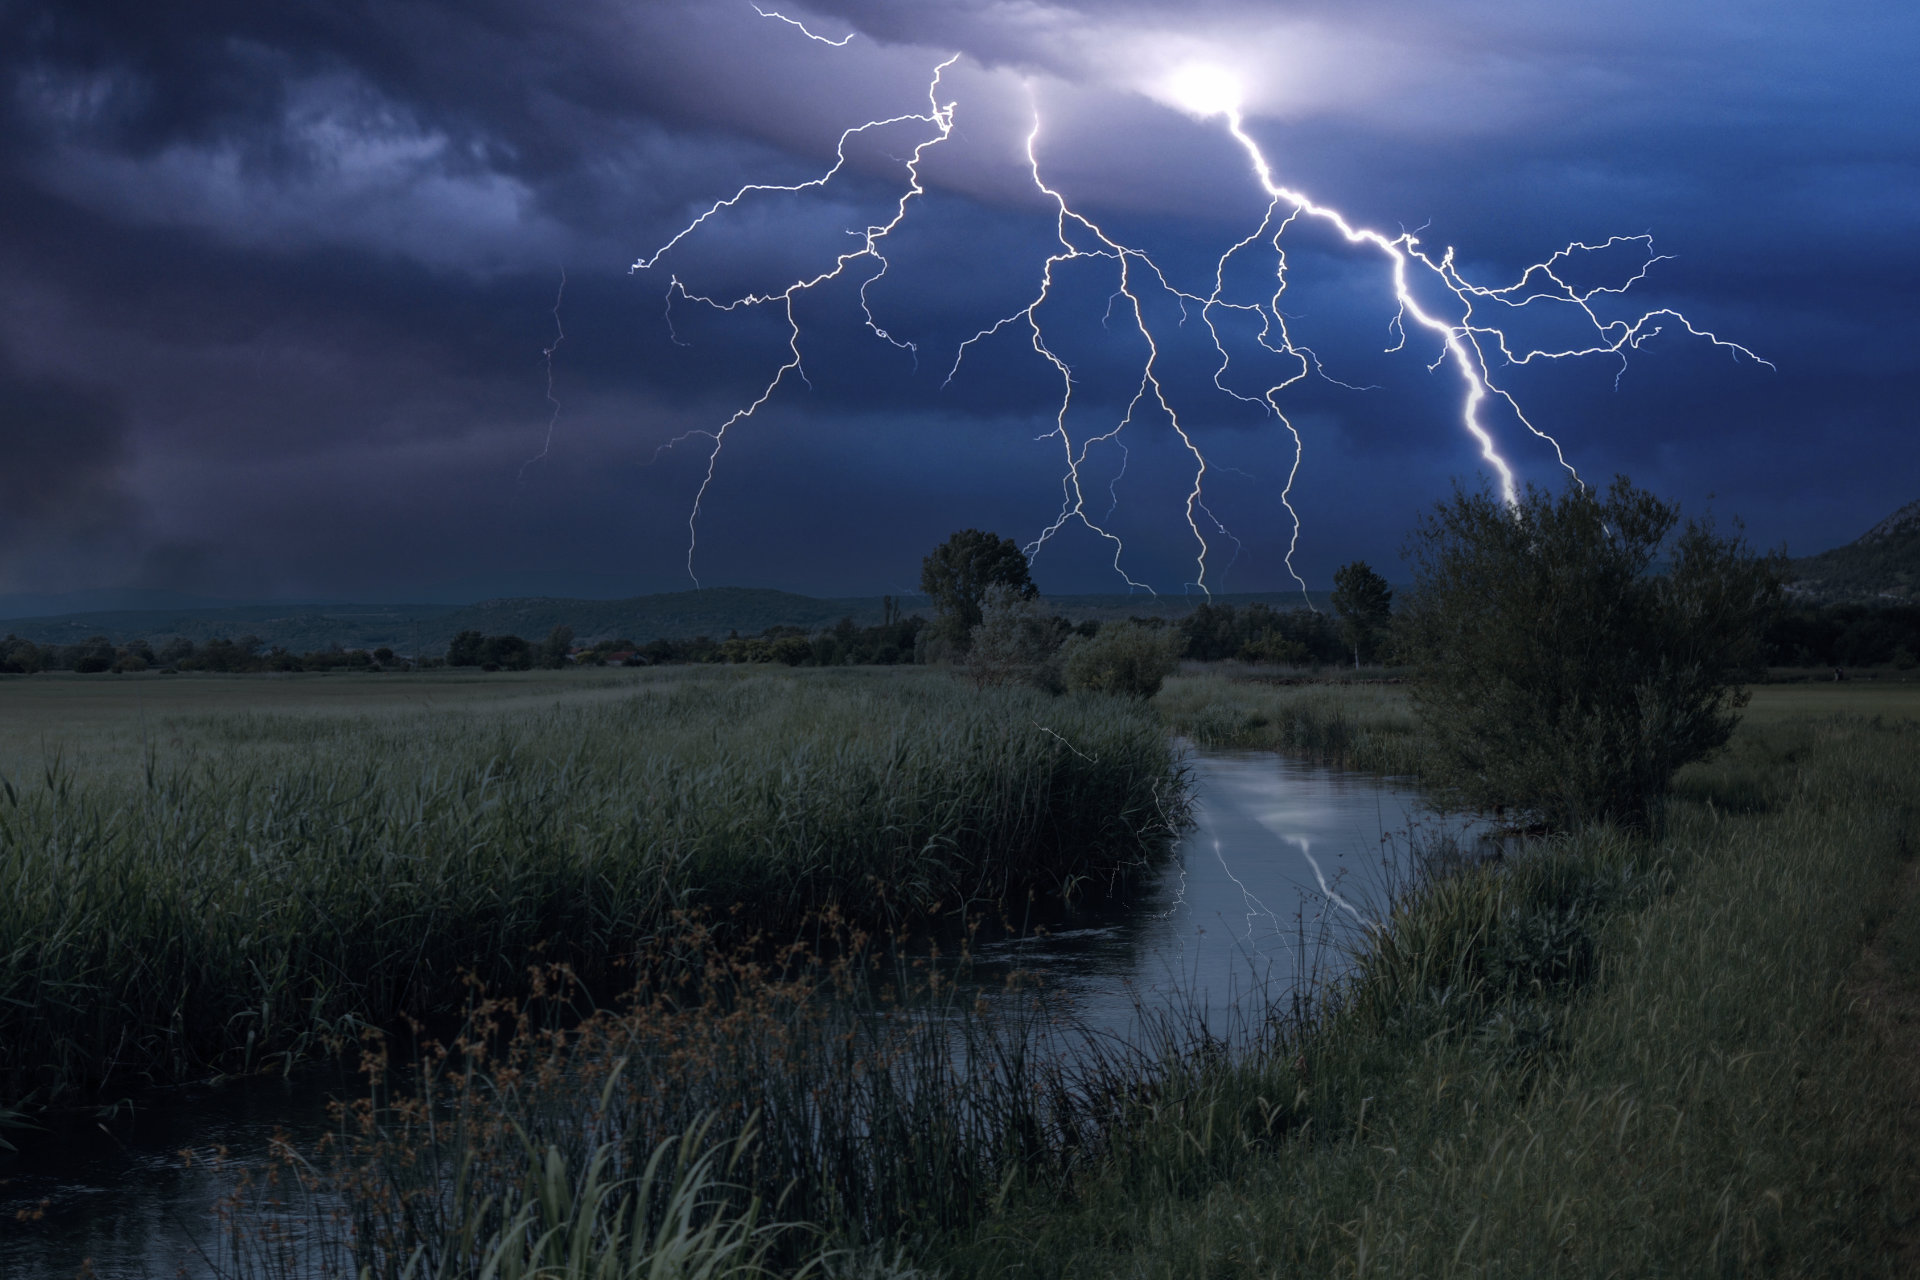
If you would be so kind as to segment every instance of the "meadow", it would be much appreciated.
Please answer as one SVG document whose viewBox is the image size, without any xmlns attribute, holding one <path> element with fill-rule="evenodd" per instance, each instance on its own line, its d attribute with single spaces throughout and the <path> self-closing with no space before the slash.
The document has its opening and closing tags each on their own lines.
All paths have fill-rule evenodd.
<svg viewBox="0 0 1920 1280">
<path fill-rule="evenodd" d="M 557 961 L 600 989 L 630 982 L 633 959 L 662 934 L 703 918 L 728 945 L 759 935 L 784 939 L 824 914 L 873 931 L 916 927 L 1021 898 L 1121 879 L 1161 848 L 1184 803 L 1177 757 L 1150 711 L 1124 702 L 970 688 L 939 673 L 823 672 L 802 675 L 687 670 L 512 676 L 37 677 L 0 683 L 6 778 L 0 789 L 0 1108 L 216 1072 L 279 1066 L 367 1027 L 457 1016 L 475 984 L 500 993 L 524 988 L 529 964 Z"/>
<path fill-rule="evenodd" d="M 1556 838 L 1502 863 L 1453 870 L 1406 894 L 1347 982 L 1323 993 L 1319 1014 L 1274 1050 L 1227 1062 L 1190 1059 L 1136 1112 L 1097 1169 L 1023 1203 L 935 1255 L 955 1274 L 1223 1276 L 1245 1275 L 1632 1276 L 1905 1274 L 1920 1253 L 1920 1094 L 1907 1064 L 1920 1018 L 1920 897 L 1916 896 L 1920 737 L 1913 700 L 1856 687 L 1843 692 L 1758 691 L 1751 720 L 1722 757 L 1683 772 L 1656 838 L 1593 829 Z"/>
<path fill-rule="evenodd" d="M 1420 737 L 1397 684 L 1284 684 L 1189 669 L 1150 706 L 973 689 L 931 672 L 528 675 L 404 711 L 376 676 L 271 712 L 142 711 L 182 755 L 175 783 L 225 786 L 227 824 L 133 825 L 190 854 L 296 833 L 308 866 L 346 865 L 385 893 L 395 846 L 423 842 L 444 873 L 405 880 L 382 971 L 395 975 L 423 930 L 501 953 L 446 1046 L 414 1056 L 369 1030 L 361 1039 L 374 1088 L 342 1109 L 336 1138 L 235 1196 L 230 1275 L 790 1275 L 884 1276 L 1632 1276 L 1904 1274 L 1920 1255 L 1920 783 L 1920 689 L 1864 682 L 1760 686 L 1730 747 L 1680 775 L 1652 835 L 1588 828 L 1529 843 L 1485 864 L 1436 855 L 1336 980 L 1245 1012 L 1240 1033 L 1223 1041 L 1173 1010 L 1130 1046 L 1087 1040 L 1016 990 L 988 1001 L 922 952 L 894 953 L 856 923 L 999 895 L 1127 868 L 1179 819 L 1167 732 L 1418 778 Z M 104 701 L 84 730 L 100 763 L 68 792 L 93 797 L 95 827 L 51 817 L 90 812 L 43 782 L 35 851 L 101 828 L 108 796 L 165 792 Z M 647 864 L 654 896 L 582 853 L 639 804 L 682 820 L 689 860 Z M 231 854 L 215 864 L 252 896 L 141 927 L 141 939 L 261 902 L 312 929 L 304 901 L 347 902 L 337 882 L 291 892 L 284 861 L 251 878 Z M 727 900 L 780 904 L 762 918 L 788 938 L 802 904 L 828 907 L 804 940 L 768 949 L 709 906 Z M 567 964 L 618 938 L 625 997 L 599 1000 Z M 607 878 L 593 888 L 653 923 L 634 933 L 575 905 L 581 864 Z M 535 860 L 461 862 L 441 828 L 544 852 Z M 902 813 L 930 833 L 929 806 L 947 816 L 938 857 L 901 854 Z M 598 754 L 641 736 L 669 780 Z M 18 883 L 0 902 L 18 923 L 23 898 L 46 918 L 58 895 Z M 885 796 L 896 806 L 885 839 L 846 819 Z M 221 954 L 302 954 L 299 928 Z M 134 841 L 77 840 L 155 877 Z M 516 928 L 462 934 L 434 918 L 498 920 L 517 901 Z M 1059 835 L 1092 815 L 1123 818 L 1090 846 Z M 415 796 L 382 826 L 357 795 Z M 840 860 L 786 863 L 801 832 Z M 334 789 L 302 789 L 298 762 L 312 759 Z M 420 802 L 448 775 L 462 804 Z M 23 996 L 64 1015 L 58 986 Z M 320 1014 L 299 1025 L 354 1030 L 353 1019 Z M 380 998 L 404 1011 L 414 996 L 396 982 Z M 525 971 L 529 939 L 554 963 Z M 1044 768 L 1037 795 L 1011 777 Z M 893 890 L 912 873 L 947 877 Z"/>
<path fill-rule="evenodd" d="M 1226 1042 L 1168 1016 L 1126 1050 L 1082 1044 L 1042 1019 L 986 1018 L 964 1001 L 821 1001 L 762 972 L 717 976 L 722 1021 L 649 1000 L 562 1032 L 519 1009 L 498 1074 L 440 1069 L 354 1114 L 324 1188 L 354 1188 L 369 1275 L 404 1275 L 407 1257 L 432 1258 L 434 1274 L 476 1274 L 487 1258 L 581 1276 L 648 1231 L 733 1276 L 814 1268 L 868 1276 L 1632 1276 L 1902 1274 L 1920 1251 L 1920 1084 L 1906 1063 L 1920 1039 L 1920 722 L 1905 691 L 1855 687 L 1762 689 L 1730 749 L 1682 774 L 1653 836 L 1592 828 L 1536 842 L 1492 864 L 1442 860 L 1404 889 L 1346 977 L 1248 1016 L 1245 1034 Z M 1209 687 L 1193 674 L 1161 696 L 1170 721 L 1211 705 L 1295 725 L 1400 725 L 1392 687 Z M 241 1274 L 286 1274 L 256 1237 Z M 473 1046 L 440 1062 L 472 1063 Z"/>
</svg>

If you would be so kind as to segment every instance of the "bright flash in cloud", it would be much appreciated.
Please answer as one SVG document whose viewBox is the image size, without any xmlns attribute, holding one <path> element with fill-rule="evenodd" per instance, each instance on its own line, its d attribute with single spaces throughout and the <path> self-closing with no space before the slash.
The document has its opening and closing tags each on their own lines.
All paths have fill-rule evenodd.
<svg viewBox="0 0 1920 1280">
<path fill-rule="evenodd" d="M 1165 78 L 1155 96 L 1161 97 L 1188 112 L 1202 118 L 1239 112 L 1244 100 L 1244 89 L 1238 76 L 1218 66 L 1204 63 L 1187 63 Z"/>
<path fill-rule="evenodd" d="M 1556 463 L 1579 481 L 1559 442 L 1539 425 L 1498 380 L 1504 368 L 1597 355 L 1620 363 L 1668 326 L 1759 363 L 1760 357 L 1664 308 L 1620 316 L 1609 307 L 1661 260 L 1648 235 L 1616 236 L 1596 244 L 1575 242 L 1528 266 L 1511 284 L 1483 285 L 1464 276 L 1451 246 L 1435 251 L 1412 232 L 1383 233 L 1359 224 L 1280 178 L 1245 121 L 1246 82 L 1218 60 L 1195 56 L 1137 81 L 1151 97 L 1203 120 L 1221 119 L 1268 204 L 1259 224 L 1220 253 L 1206 285 L 1182 285 L 1148 254 L 1116 237 L 1046 179 L 1039 149 L 1044 129 L 1037 101 L 1024 152 L 1032 183 L 1054 214 L 1056 244 L 1041 263 L 1031 300 L 961 343 L 946 382 L 959 376 L 970 352 L 1005 335 L 1019 338 L 1060 380 L 1054 427 L 1041 438 L 1057 441 L 1064 461 L 1061 511 L 1024 549 L 1031 560 L 1062 527 L 1076 523 L 1111 544 L 1114 570 L 1129 587 L 1152 589 L 1127 572 L 1124 545 L 1089 499 L 1081 477 L 1090 446 L 1111 445 L 1126 457 L 1125 431 L 1162 423 L 1173 432 L 1190 462 L 1183 516 L 1196 548 L 1191 586 L 1206 593 L 1214 540 L 1236 540 L 1206 502 L 1209 461 L 1161 367 L 1167 310 L 1204 327 L 1217 359 L 1212 385 L 1219 394 L 1261 409 L 1289 435 L 1294 462 L 1275 498 L 1293 522 L 1286 567 L 1305 591 L 1292 563 L 1301 528 L 1291 498 L 1307 445 L 1288 413 L 1283 393 L 1308 377 L 1326 377 L 1316 352 L 1296 339 L 1282 303 L 1290 282 L 1287 231 L 1300 221 L 1315 222 L 1382 267 L 1394 302 L 1387 323 L 1391 351 L 1413 350 L 1432 372 L 1448 371 L 1459 395 L 1456 420 L 1510 504 L 1518 498 L 1516 470 L 1497 445 L 1496 432 L 1517 427 L 1551 450 Z M 898 156 L 904 178 L 889 217 L 853 232 L 855 245 L 781 290 L 720 299 L 694 292 L 675 274 L 667 298 L 727 311 L 760 306 L 780 307 L 788 324 L 788 356 L 757 394 L 714 429 L 688 432 L 665 447 L 696 437 L 709 441 L 707 467 L 689 518 L 688 573 L 693 576 L 698 518 L 730 429 L 753 417 L 793 375 L 806 378 L 796 297 L 828 282 L 855 275 L 862 319 L 874 336 L 910 353 L 918 349 L 881 326 L 870 305 L 868 289 L 889 270 L 885 244 L 924 192 L 921 164 L 956 129 L 956 102 L 943 98 L 943 75 L 961 57 L 956 53 L 932 70 L 925 109 L 856 124 L 842 133 L 834 164 L 819 177 L 787 185 L 749 184 L 699 214 L 633 269 L 646 272 L 714 216 L 759 193 L 817 191 L 842 172 L 851 138 L 896 126 L 918 129 L 919 141 Z M 1124 414 L 1102 430 L 1069 429 L 1078 379 L 1050 337 L 1047 303 L 1068 271 L 1102 276 L 1111 294 L 1107 317 L 1138 336 L 1143 349 Z M 1640 258 L 1639 266 L 1614 283 L 1576 285 L 1568 266 L 1584 256 L 1617 251 Z M 1569 345 L 1534 346 L 1515 336 L 1516 326 L 1549 310 L 1574 323 L 1577 335 Z M 1229 267 L 1240 256 L 1260 254 L 1270 266 L 1266 296 L 1243 297 L 1228 288 Z M 1228 378 L 1248 338 L 1272 365 L 1257 395 L 1234 389 Z"/>
</svg>

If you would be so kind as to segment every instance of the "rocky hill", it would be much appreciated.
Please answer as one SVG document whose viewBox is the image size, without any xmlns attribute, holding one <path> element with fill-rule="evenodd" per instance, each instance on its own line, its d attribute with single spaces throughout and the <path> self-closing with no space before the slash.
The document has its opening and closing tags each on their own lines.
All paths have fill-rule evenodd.
<svg viewBox="0 0 1920 1280">
<path fill-rule="evenodd" d="M 1907 504 L 1849 544 L 1791 562 L 1788 589 L 1793 598 L 1822 603 L 1845 602 L 1907 603 L 1915 599 L 1920 586 L 1920 500 Z"/>
</svg>

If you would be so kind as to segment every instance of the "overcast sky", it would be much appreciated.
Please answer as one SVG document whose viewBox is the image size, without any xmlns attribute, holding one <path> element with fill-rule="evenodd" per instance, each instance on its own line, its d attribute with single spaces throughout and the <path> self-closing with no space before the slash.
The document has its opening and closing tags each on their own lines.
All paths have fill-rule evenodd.
<svg viewBox="0 0 1920 1280">
<path fill-rule="evenodd" d="M 1055 237 L 1057 207 L 1033 182 L 1027 134 L 1047 185 L 1186 294 L 1212 294 L 1220 254 L 1259 229 L 1269 200 L 1224 119 L 1182 108 L 1231 81 L 1276 182 L 1391 238 L 1408 229 L 1463 282 L 1497 289 L 1567 244 L 1646 234 L 1665 259 L 1645 268 L 1636 243 L 1563 262 L 1561 277 L 1592 294 L 1602 324 L 1669 309 L 1770 364 L 1690 334 L 1671 318 L 1627 356 L 1506 365 L 1486 339 L 1492 375 L 1585 478 L 1618 473 L 1800 554 L 1844 542 L 1920 492 L 1913 403 L 1920 388 L 1920 9 L 1892 3 L 1656 2 L 1047 3 L 1040 0 L 823 0 L 764 18 L 748 2 L 0 3 L 0 593 L 144 585 L 219 596 L 455 600 L 505 594 L 621 595 L 689 587 L 689 516 L 708 469 L 692 563 L 700 582 L 842 595 L 913 589 L 921 555 L 953 529 L 975 525 L 1032 543 L 1063 513 L 1062 380 L 1019 322 L 974 345 L 949 381 L 960 342 L 1034 301 Z M 1462 383 L 1438 337 L 1397 316 L 1388 257 L 1301 218 L 1287 229 L 1286 330 L 1320 369 L 1277 395 L 1284 422 L 1259 402 L 1294 364 L 1253 337 L 1276 283 L 1273 249 L 1255 240 L 1219 276 L 1221 307 L 1188 310 L 1129 258 L 1173 423 L 1150 397 L 1111 441 L 1139 387 L 1146 348 L 1110 257 L 1061 262 L 1040 319 L 1046 345 L 1074 374 L 1065 436 L 1083 449 L 1082 508 L 1112 539 L 1070 519 L 1037 551 L 1035 578 L 1051 592 L 1124 590 L 1123 577 L 1175 594 L 1205 582 L 1228 592 L 1288 586 L 1288 474 L 1301 527 L 1293 564 L 1315 588 L 1355 557 L 1397 576 L 1404 532 L 1453 483 L 1497 479 L 1460 419 Z M 711 431 L 757 399 L 790 356 L 782 303 L 715 309 L 673 289 L 727 303 L 821 274 L 899 211 L 917 146 L 921 193 L 882 243 L 887 269 L 864 257 L 794 301 L 802 361 L 712 457 Z M 1513 309 L 1483 299 L 1474 317 L 1508 327 L 1515 351 L 1594 345 L 1565 303 Z M 1495 402 L 1485 428 L 1521 482 L 1563 483 L 1553 448 Z M 831 183 L 796 193 L 752 192 L 636 271 L 701 212 L 748 183 L 797 184 L 825 173 L 850 125 L 919 114 L 854 136 Z M 1464 314 L 1431 274 L 1416 272 L 1415 301 L 1449 324 Z M 1209 466 L 1189 527 L 1190 441 Z"/>
</svg>

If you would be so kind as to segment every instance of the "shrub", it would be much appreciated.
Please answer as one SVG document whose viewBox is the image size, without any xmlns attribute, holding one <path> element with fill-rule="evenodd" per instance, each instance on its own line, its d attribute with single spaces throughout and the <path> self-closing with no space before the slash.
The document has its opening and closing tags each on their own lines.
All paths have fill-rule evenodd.
<svg viewBox="0 0 1920 1280">
<path fill-rule="evenodd" d="M 1414 666 L 1413 695 L 1434 750 L 1428 771 L 1444 794 L 1483 812 L 1507 807 L 1557 828 L 1600 818 L 1640 827 L 1680 765 L 1702 758 L 1726 741 L 1747 698 L 1739 683 L 1758 669 L 1765 623 L 1779 595 L 1777 559 L 1752 555 L 1738 535 L 1721 538 L 1708 523 L 1689 521 L 1676 533 L 1678 510 L 1619 477 L 1604 495 L 1579 487 L 1557 497 L 1532 489 L 1511 508 L 1487 494 L 1458 491 L 1425 519 L 1410 543 L 1416 584 L 1404 618 L 1403 638 Z"/>
<path fill-rule="evenodd" d="M 1064 618 L 1049 618 L 1038 599 L 1023 595 L 1018 589 L 999 584 L 988 589 L 981 610 L 981 620 L 969 634 L 965 666 L 977 686 L 1023 683 L 1051 692 L 1059 691 L 1060 679 L 1053 660 L 1070 628 Z"/>
<path fill-rule="evenodd" d="M 1185 636 L 1171 629 L 1152 629 L 1130 621 L 1105 625 L 1092 637 L 1073 636 L 1064 648 L 1063 679 L 1068 690 L 1087 690 L 1144 698 L 1157 695 L 1165 678 L 1176 670 Z"/>
</svg>

